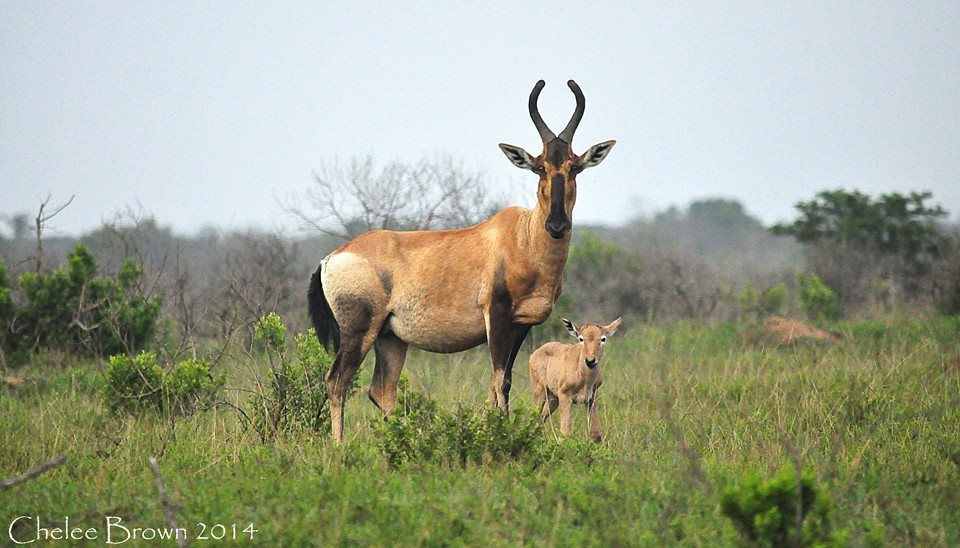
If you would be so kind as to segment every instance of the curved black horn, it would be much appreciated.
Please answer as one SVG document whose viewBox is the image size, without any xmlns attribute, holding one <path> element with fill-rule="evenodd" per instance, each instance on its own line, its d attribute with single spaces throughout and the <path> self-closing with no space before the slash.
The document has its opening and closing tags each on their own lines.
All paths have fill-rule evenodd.
<svg viewBox="0 0 960 548">
<path fill-rule="evenodd" d="M 585 108 L 585 98 L 580 88 L 573 79 L 568 81 L 568 86 L 574 94 L 576 98 L 576 107 L 575 111 L 567 125 L 558 137 L 567 143 L 572 143 L 573 136 L 583 116 Z"/>
<path fill-rule="evenodd" d="M 535 85 L 530 95 L 528 104 L 530 116 L 535 126 L 539 133 L 543 143 L 545 144 L 553 140 L 556 136 L 547 126 L 543 120 L 538 110 L 537 103 L 541 90 L 545 87 L 545 82 L 541 79 Z"/>
</svg>

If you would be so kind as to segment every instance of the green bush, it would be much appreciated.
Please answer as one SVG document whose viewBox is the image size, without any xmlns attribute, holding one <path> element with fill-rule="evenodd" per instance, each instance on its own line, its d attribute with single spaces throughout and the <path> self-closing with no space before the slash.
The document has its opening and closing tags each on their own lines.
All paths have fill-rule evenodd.
<svg viewBox="0 0 960 548">
<path fill-rule="evenodd" d="M 763 289 L 758 295 L 750 281 L 746 281 L 737 296 L 741 320 L 746 321 L 759 320 L 780 313 L 787 293 L 787 288 L 783 283 Z"/>
<path fill-rule="evenodd" d="M 126 355 L 115 355 L 110 357 L 105 373 L 106 383 L 102 392 L 103 399 L 110 409 L 116 411 L 122 410 L 131 411 L 147 409 L 158 410 L 162 409 L 163 370 L 157 363 L 155 353 L 142 352 L 133 357 Z"/>
<path fill-rule="evenodd" d="M 769 480 L 764 480 L 757 473 L 748 474 L 723 492 L 721 500 L 721 510 L 731 521 L 746 541 L 764 546 L 782 546 L 795 545 L 798 540 L 801 546 L 843 544 L 842 534 L 834 534 L 831 527 L 829 502 L 811 476 L 802 475 L 799 482 L 801 503 L 799 517 L 797 512 L 798 492 L 798 482 L 793 468 L 784 466 L 779 473 Z"/>
<path fill-rule="evenodd" d="M 808 318 L 814 321 L 835 321 L 839 316 L 839 309 L 838 300 L 834 292 L 815 274 L 800 273 L 798 277 L 799 299 L 801 308 Z"/>
<path fill-rule="evenodd" d="M 113 411 L 135 412 L 154 411 L 178 414 L 190 414 L 206 408 L 215 402 L 225 381 L 224 375 L 213 375 L 209 361 L 198 359 L 190 359 L 179 362 L 167 371 L 158 363 L 156 353 L 142 352 L 135 356 L 117 355 L 110 357 L 105 373 L 105 384 L 101 393 L 104 403 Z"/>
<path fill-rule="evenodd" d="M 787 291 L 785 284 L 781 283 L 776 285 L 765 288 L 760 295 L 758 305 L 758 312 L 762 317 L 766 317 L 778 314 L 782 311 L 783 304 L 786 299 Z"/>
<path fill-rule="evenodd" d="M 204 410 L 217 401 L 220 390 L 225 383 L 225 374 L 214 375 L 211 371 L 211 364 L 205 359 L 189 359 L 177 363 L 168 374 L 164 376 L 163 391 L 165 407 L 178 414 L 191 414 L 197 411 Z"/>
<path fill-rule="evenodd" d="M 432 400 L 420 393 L 410 391 L 405 380 L 401 384 L 397 409 L 387 417 L 373 422 L 372 427 L 377 433 L 377 444 L 390 466 L 396 468 L 405 463 L 429 463 L 464 466 L 470 463 L 498 462 L 523 459 L 529 457 L 546 457 L 548 448 L 538 416 L 528 409 L 519 408 L 512 411 L 509 417 L 498 409 L 490 408 L 477 412 L 468 406 L 460 405 L 452 412 L 440 410 Z M 539 462 L 543 458 L 533 458 Z"/>
<path fill-rule="evenodd" d="M 8 339 L 12 330 L 14 315 L 14 305 L 12 298 L 10 287 L 10 281 L 6 271 L 6 267 L 4 262 L 0 260 L 0 367 L 6 366 L 6 354 L 9 347 Z"/>
<path fill-rule="evenodd" d="M 20 355 L 31 353 L 41 348 L 51 349 L 96 356 L 135 352 L 145 347 L 153 335 L 159 315 L 162 301 L 159 297 L 146 298 L 136 291 L 144 275 L 143 268 L 127 259 L 113 277 L 97 277 L 98 264 L 92 254 L 79 243 L 69 255 L 66 269 L 56 270 L 48 274 L 28 272 L 19 276 L 18 283 L 24 299 L 21 308 L 9 303 L 7 311 L 0 310 L 0 315 L 5 314 L 13 317 L 16 329 L 10 329 L 4 338 L 4 351 Z M 0 284 L 0 302 L 9 283 L 4 279 Z"/>
<path fill-rule="evenodd" d="M 737 300 L 739 308 L 741 321 L 754 321 L 758 315 L 758 301 L 757 296 L 750 281 L 746 281 L 741 290 L 737 295 Z"/>
<path fill-rule="evenodd" d="M 271 361 L 267 390 L 258 390 L 251 398 L 253 426 L 264 440 L 280 432 L 312 431 L 327 435 L 330 431 L 330 418 L 325 381 L 334 358 L 321 346 L 313 328 L 295 336 L 296 360 L 291 359 L 288 354 L 286 342 L 286 329 L 277 313 L 271 313 L 258 321 L 254 326 L 257 341 L 265 345 L 268 357 Z M 352 394 L 359 386 L 356 374 L 347 393 Z"/>
</svg>

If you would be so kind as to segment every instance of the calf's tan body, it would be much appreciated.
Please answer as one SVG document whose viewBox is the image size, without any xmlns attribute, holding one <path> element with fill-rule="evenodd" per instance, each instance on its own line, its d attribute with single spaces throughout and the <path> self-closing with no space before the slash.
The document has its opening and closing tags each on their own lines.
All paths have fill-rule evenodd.
<svg viewBox="0 0 960 548">
<path fill-rule="evenodd" d="M 606 339 L 616 331 L 621 322 L 619 318 L 607 326 L 588 324 L 578 328 L 567 319 L 562 320 L 572 334 L 580 340 L 578 344 L 565 344 L 558 342 L 546 343 L 535 351 L 529 360 L 532 396 L 535 406 L 542 406 L 541 421 L 546 421 L 555 410 L 560 409 L 560 432 L 567 437 L 572 434 L 571 421 L 572 405 L 583 404 L 588 408 L 588 433 L 595 442 L 602 441 L 602 431 L 597 406 L 597 391 L 603 381 L 600 364 Z"/>
</svg>

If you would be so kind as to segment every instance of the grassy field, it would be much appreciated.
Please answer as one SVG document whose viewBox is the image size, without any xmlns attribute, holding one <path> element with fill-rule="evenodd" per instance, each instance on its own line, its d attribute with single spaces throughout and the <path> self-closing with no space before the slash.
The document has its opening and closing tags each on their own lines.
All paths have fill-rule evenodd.
<svg viewBox="0 0 960 548">
<path fill-rule="evenodd" d="M 241 425 L 236 410 L 225 406 L 171 424 L 159 416 L 114 416 L 100 402 L 97 390 L 100 377 L 93 363 L 38 364 L 15 372 L 26 382 L 0 391 L 0 478 L 12 476 L 61 452 L 69 456 L 64 466 L 0 494 L 1 543 L 10 543 L 6 531 L 15 516 L 39 516 L 45 527 L 61 526 L 68 515 L 72 526 L 97 528 L 103 543 L 106 515 L 120 518 L 125 527 L 163 528 L 166 522 L 147 459 L 156 454 L 180 522 L 192 536 L 236 532 L 237 542 L 249 542 L 249 523 L 257 544 L 417 544 L 658 545 L 662 544 L 741 545 L 743 539 L 719 507 L 723 491 L 750 471 L 766 477 L 797 462 L 811 474 L 831 503 L 831 527 L 850 543 L 960 546 L 960 320 L 956 318 L 895 318 L 885 322 L 865 321 L 840 324 L 842 342 L 779 348 L 746 344 L 737 326 L 635 327 L 611 339 L 602 366 L 605 379 L 599 405 L 607 439 L 598 450 L 586 444 L 586 412 L 575 407 L 575 439 L 544 463 L 530 459 L 476 464 L 408 464 L 392 469 L 376 444 L 375 411 L 361 390 L 347 405 L 347 444 L 339 449 L 312 435 L 293 435 L 265 443 Z M 411 352 L 406 369 L 412 390 L 427 393 L 443 408 L 483 405 L 490 375 L 483 349 L 450 357 Z M 526 346 L 514 374 L 513 400 L 519 408 L 529 402 Z M 249 365 L 235 362 L 226 386 L 245 387 Z M 544 428 L 548 445 L 556 443 L 556 417 Z M 13 529 L 18 538 L 33 538 L 33 522 Z M 227 397 L 242 406 L 248 394 L 232 389 Z M 365 388 L 371 368 L 368 360 L 361 373 Z"/>
</svg>

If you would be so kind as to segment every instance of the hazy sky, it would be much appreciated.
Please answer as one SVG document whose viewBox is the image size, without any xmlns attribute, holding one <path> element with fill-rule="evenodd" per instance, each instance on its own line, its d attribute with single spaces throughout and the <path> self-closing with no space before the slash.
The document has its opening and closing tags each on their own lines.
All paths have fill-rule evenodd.
<svg viewBox="0 0 960 548">
<path fill-rule="evenodd" d="M 496 145 L 506 141 L 538 154 L 541 143 L 526 111 L 527 96 L 538 78 L 547 80 L 540 111 L 556 132 L 563 128 L 575 105 L 564 81 L 576 78 L 587 98 L 586 113 L 573 145 L 578 152 L 611 137 L 619 142 L 603 164 L 581 175 L 575 220 L 620 222 L 635 213 L 706 196 L 736 197 L 766 222 L 791 218 L 793 203 L 825 188 L 855 188 L 871 193 L 928 189 L 957 218 L 960 211 L 960 2 L 752 4 L 728 3 L 570 3 L 342 2 L 285 3 L 167 2 L 6 2 L 0 3 L 0 215 L 34 209 L 49 191 L 57 202 L 76 193 L 76 202 L 53 223 L 60 233 L 90 230 L 126 204 L 137 204 L 183 233 L 207 224 L 218 226 L 295 226 L 276 202 L 309 188 L 312 173 L 324 162 L 372 153 L 379 162 L 418 159 L 447 151 L 486 175 L 491 184 L 513 189 L 517 203 L 532 203 L 536 177 L 509 164 Z"/>
</svg>

